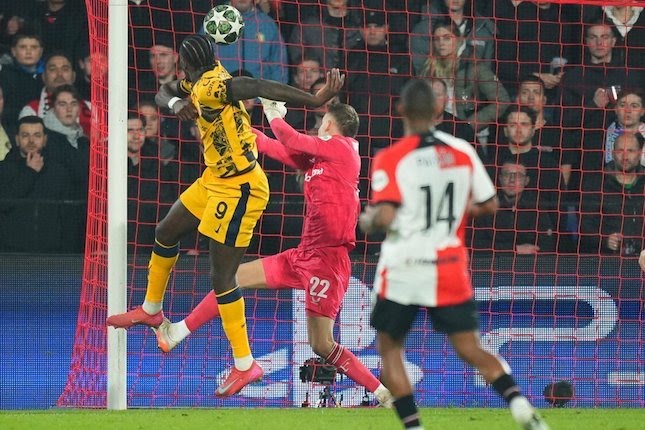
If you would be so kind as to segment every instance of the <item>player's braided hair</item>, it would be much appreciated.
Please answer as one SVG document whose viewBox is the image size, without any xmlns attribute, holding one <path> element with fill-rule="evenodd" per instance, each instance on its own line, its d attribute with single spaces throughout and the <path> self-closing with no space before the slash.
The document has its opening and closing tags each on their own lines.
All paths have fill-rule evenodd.
<svg viewBox="0 0 645 430">
<path fill-rule="evenodd" d="M 200 69 L 214 66 L 216 62 L 214 53 L 213 44 L 208 36 L 197 34 L 186 37 L 182 42 L 179 50 L 179 54 L 186 64 L 196 69 Z"/>
</svg>

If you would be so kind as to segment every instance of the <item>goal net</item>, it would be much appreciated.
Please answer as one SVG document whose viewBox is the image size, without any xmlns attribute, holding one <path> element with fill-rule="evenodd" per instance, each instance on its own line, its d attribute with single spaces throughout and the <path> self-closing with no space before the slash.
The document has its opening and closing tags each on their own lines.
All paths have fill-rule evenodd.
<svg viewBox="0 0 645 430">
<path fill-rule="evenodd" d="M 464 49 L 473 49 L 475 69 L 487 67 L 496 77 L 477 82 L 480 71 L 473 71 L 469 82 L 441 75 L 438 43 L 440 22 L 450 18 L 439 2 L 350 1 L 346 18 L 327 17 L 325 0 L 259 2 L 258 8 L 269 7 L 268 16 L 248 18 L 243 39 L 220 55 L 231 72 L 244 69 L 253 75 L 309 86 L 320 76 L 312 63 L 297 66 L 299 61 L 316 60 L 321 71 L 338 61 L 349 81 L 341 96 L 359 110 L 362 123 L 358 138 L 363 162 L 360 196 L 364 205 L 369 194 L 368 169 L 374 152 L 393 143 L 404 130 L 394 107 L 401 83 L 412 76 L 438 76 L 452 104 L 455 122 L 446 122 L 455 134 L 465 133 L 484 159 L 500 192 L 512 180 L 516 191 L 526 177 L 525 192 L 536 200 L 504 206 L 495 217 L 474 224 L 467 232 L 467 243 L 474 248 L 471 265 L 475 297 L 480 306 L 483 347 L 505 357 L 526 394 L 543 407 L 545 386 L 565 379 L 576 389 L 572 404 L 587 407 L 645 407 L 645 346 L 642 275 L 636 260 L 643 245 L 643 185 L 637 193 L 626 187 L 606 193 L 602 185 L 620 134 L 617 97 L 625 89 L 642 90 L 645 11 L 635 20 L 614 33 L 613 82 L 605 73 L 590 95 L 569 77 L 578 75 L 586 86 L 597 67 L 586 59 L 591 42 L 610 43 L 588 29 L 599 18 L 611 26 L 600 1 L 554 2 L 545 9 L 525 1 L 515 8 L 510 1 L 487 2 L 466 20 Z M 244 292 L 252 352 L 265 369 L 265 379 L 227 400 L 214 397 L 215 389 L 234 362 L 219 319 L 207 324 L 165 356 L 158 349 L 153 331 L 138 326 L 128 331 L 127 401 L 129 407 L 300 406 L 306 398 L 315 407 L 324 386 L 300 380 L 300 366 L 314 355 L 307 342 L 304 297 L 297 291 Z M 128 194 L 128 307 L 143 302 L 154 227 L 181 193 L 199 176 L 203 165 L 195 129 L 151 103 L 160 82 L 179 73 L 175 63 L 178 45 L 186 35 L 201 31 L 201 22 L 215 1 L 160 0 L 128 3 L 129 27 L 109 30 L 129 32 L 129 118 L 146 117 L 145 141 L 136 159 L 129 159 Z M 93 121 L 87 235 L 81 297 L 72 361 L 59 406 L 93 408 L 106 407 L 107 227 L 107 76 L 92 74 Z M 421 406 L 502 406 L 501 402 L 477 374 L 458 360 L 444 336 L 432 329 L 427 315 L 421 312 L 407 340 L 407 368 Z M 358 234 L 350 286 L 335 326 L 335 336 L 378 376 L 380 369 L 374 330 L 369 326 L 370 295 L 381 237 Z M 261 159 L 271 185 L 271 199 L 247 254 L 249 259 L 279 252 L 298 244 L 304 209 L 297 173 L 271 160 Z M 207 241 L 195 235 L 182 239 L 180 259 L 169 282 L 164 303 L 164 314 L 175 322 L 185 317 L 210 289 Z M 534 102 L 518 102 L 521 80 L 533 75 L 544 96 L 538 142 L 540 159 L 533 166 L 495 154 L 513 138 L 528 107 L 539 109 Z M 107 68 L 108 0 L 87 0 L 93 69 Z M 331 388 L 345 406 L 361 406 L 366 392 L 347 378 L 338 378 Z M 317 111 L 293 108 L 287 119 L 304 131 L 316 132 Z M 386 24 L 387 43 L 376 50 L 366 43 L 368 26 L 374 34 Z M 259 106 L 249 107 L 255 126 L 267 129 Z M 260 57 L 278 46 L 277 36 L 285 45 L 268 59 Z M 474 100 L 463 87 L 475 83 L 479 88 Z M 607 242 L 613 232 L 623 235 L 617 246 Z M 494 84 L 497 99 L 483 93 Z M 341 49 L 332 48 L 342 35 L 337 26 L 343 26 Z"/>
</svg>

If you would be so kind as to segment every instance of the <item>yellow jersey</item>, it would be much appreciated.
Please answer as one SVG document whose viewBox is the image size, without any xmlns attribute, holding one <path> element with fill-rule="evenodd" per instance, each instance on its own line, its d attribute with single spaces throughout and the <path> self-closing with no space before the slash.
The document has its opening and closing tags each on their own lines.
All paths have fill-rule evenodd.
<svg viewBox="0 0 645 430">
<path fill-rule="evenodd" d="M 179 84 L 180 89 L 190 95 L 192 102 L 197 109 L 199 115 L 196 121 L 204 148 L 204 158 L 206 166 L 213 169 L 216 176 L 224 178 L 234 176 L 251 168 L 258 156 L 255 136 L 251 129 L 250 118 L 241 101 L 231 103 L 228 99 L 229 84 L 232 77 L 218 61 L 213 69 L 204 73 L 198 81 L 193 83 L 185 79 L 181 80 Z"/>
</svg>

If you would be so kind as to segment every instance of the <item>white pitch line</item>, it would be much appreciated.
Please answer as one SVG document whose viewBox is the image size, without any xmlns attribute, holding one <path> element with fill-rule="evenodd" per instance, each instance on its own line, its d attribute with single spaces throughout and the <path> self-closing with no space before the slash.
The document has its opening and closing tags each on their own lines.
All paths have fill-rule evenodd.
<svg viewBox="0 0 645 430">
<path fill-rule="evenodd" d="M 612 372 L 608 374 L 608 384 L 615 385 L 645 385 L 645 372 Z"/>
</svg>

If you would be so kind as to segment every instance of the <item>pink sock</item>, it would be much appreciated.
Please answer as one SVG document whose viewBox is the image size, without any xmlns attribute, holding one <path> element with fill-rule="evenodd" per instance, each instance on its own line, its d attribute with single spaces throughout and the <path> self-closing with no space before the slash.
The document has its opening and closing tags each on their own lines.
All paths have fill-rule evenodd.
<svg viewBox="0 0 645 430">
<path fill-rule="evenodd" d="M 220 315 L 216 296 L 212 289 L 191 312 L 185 319 L 186 327 L 192 332 L 193 332 L 203 325 L 216 317 Z"/>
<path fill-rule="evenodd" d="M 362 385 L 371 392 L 373 392 L 379 387 L 380 382 L 358 359 L 353 353 L 338 343 L 335 343 L 334 347 L 326 359 L 327 362 L 336 366 L 340 372 L 346 375 L 358 384 Z"/>
</svg>

